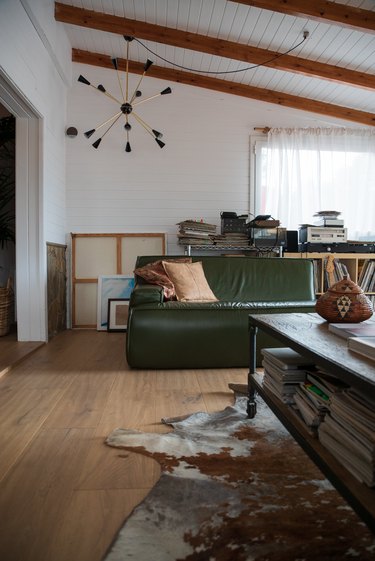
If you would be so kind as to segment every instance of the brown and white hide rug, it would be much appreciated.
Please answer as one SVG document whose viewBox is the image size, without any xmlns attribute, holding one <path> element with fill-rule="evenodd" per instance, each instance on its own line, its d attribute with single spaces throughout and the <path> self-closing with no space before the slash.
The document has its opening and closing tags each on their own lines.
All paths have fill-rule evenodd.
<svg viewBox="0 0 375 561">
<path fill-rule="evenodd" d="M 126 429 L 117 429 L 107 438 L 107 444 L 153 457 L 162 467 L 162 476 L 143 502 L 135 508 L 118 534 L 105 557 L 105 561 L 325 561 L 341 560 L 375 561 L 375 538 L 282 426 L 265 404 L 258 399 L 258 413 L 252 421 L 246 417 L 246 398 L 236 398 L 236 404 L 214 414 L 196 413 L 183 419 L 162 420 L 173 427 L 173 432 L 162 434 L 147 433 Z"/>
</svg>

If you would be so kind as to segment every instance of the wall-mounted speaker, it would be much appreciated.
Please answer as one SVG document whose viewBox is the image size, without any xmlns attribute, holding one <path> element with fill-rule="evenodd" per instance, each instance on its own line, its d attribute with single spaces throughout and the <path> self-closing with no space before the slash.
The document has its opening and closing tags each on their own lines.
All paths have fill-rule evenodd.
<svg viewBox="0 0 375 561">
<path fill-rule="evenodd" d="M 66 135 L 71 138 L 73 138 L 77 136 L 78 135 L 78 131 L 77 128 L 71 126 L 66 129 Z"/>
</svg>

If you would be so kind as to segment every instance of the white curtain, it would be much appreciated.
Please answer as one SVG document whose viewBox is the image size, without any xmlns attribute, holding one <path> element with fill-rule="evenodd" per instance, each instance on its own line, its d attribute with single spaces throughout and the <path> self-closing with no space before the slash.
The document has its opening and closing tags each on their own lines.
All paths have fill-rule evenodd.
<svg viewBox="0 0 375 561">
<path fill-rule="evenodd" d="M 262 188 L 260 205 L 262 213 L 269 214 L 281 221 L 281 225 L 290 229 L 298 229 L 300 224 L 312 224 L 318 219 L 313 216 L 318 211 L 333 210 L 341 212 L 340 218 L 344 219 L 344 224 L 348 229 L 348 240 L 375 240 L 375 129 L 317 128 L 306 128 L 304 129 L 270 129 L 266 153 L 266 180 Z"/>
</svg>

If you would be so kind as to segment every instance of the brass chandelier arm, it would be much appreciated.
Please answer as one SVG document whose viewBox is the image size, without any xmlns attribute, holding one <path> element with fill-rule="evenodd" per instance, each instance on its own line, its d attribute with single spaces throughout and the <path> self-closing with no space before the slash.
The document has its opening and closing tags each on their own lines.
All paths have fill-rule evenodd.
<svg viewBox="0 0 375 561">
<path fill-rule="evenodd" d="M 120 112 L 117 116 L 117 117 L 113 122 L 103 134 L 101 138 L 105 138 L 104 137 L 114 125 L 119 119 L 121 116 L 122 112 Z"/>
<path fill-rule="evenodd" d="M 163 148 L 166 144 L 162 141 L 161 140 L 162 134 L 154 129 L 144 121 L 135 113 L 133 111 L 132 115 L 133 114 L 135 118 L 139 123 L 153 138 L 160 148 Z"/>
<path fill-rule="evenodd" d="M 126 45 L 126 102 L 128 102 L 129 96 L 128 98 L 129 84 L 129 43 L 127 40 Z"/>
<path fill-rule="evenodd" d="M 111 99 L 120 105 L 121 105 L 122 102 L 113 96 L 113 95 L 106 91 L 98 90 L 100 91 L 109 98 Z M 96 87 L 95 89 L 97 89 Z"/>
<path fill-rule="evenodd" d="M 120 89 L 123 99 L 124 103 L 126 103 L 126 101 L 119 73 L 118 66 L 118 59 L 116 58 L 112 58 L 111 61 L 116 71 L 119 85 Z"/>
<path fill-rule="evenodd" d="M 124 102 L 126 102 L 125 96 L 124 93 L 121 82 L 119 72 L 117 68 L 116 71 L 117 75 L 120 88 L 123 98 Z"/>
<path fill-rule="evenodd" d="M 132 114 L 134 117 L 145 130 L 154 138 L 154 134 L 152 132 L 152 127 L 146 123 L 133 111 Z"/>
<path fill-rule="evenodd" d="M 132 104 L 132 103 L 136 97 L 136 94 L 139 89 L 141 83 L 146 73 L 147 72 L 143 72 L 143 73 L 140 78 L 136 87 L 135 88 L 129 103 Z"/>
<path fill-rule="evenodd" d="M 104 122 L 99 125 L 94 129 L 97 130 L 102 127 L 104 126 L 112 120 L 116 118 L 117 116 L 117 119 L 120 115 L 121 117 L 122 111 L 119 112 L 115 114 Z"/>
<path fill-rule="evenodd" d="M 134 104 L 133 107 L 136 107 L 143 103 L 144 103 L 150 100 L 160 96 L 161 95 L 163 94 L 159 93 L 157 94 L 156 94 L 150 97 L 140 101 L 139 102 Z"/>
</svg>

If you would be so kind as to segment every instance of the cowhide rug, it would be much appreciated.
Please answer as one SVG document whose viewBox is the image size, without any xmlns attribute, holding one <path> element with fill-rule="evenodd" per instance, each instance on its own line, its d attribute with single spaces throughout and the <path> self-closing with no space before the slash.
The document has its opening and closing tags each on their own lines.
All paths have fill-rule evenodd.
<svg viewBox="0 0 375 561">
<path fill-rule="evenodd" d="M 123 526 L 105 557 L 105 561 L 323 561 L 344 560 L 375 561 L 375 541 L 374 537 L 286 431 L 265 404 L 259 400 L 257 416 L 252 420 L 246 418 L 246 398 L 236 398 L 236 404 L 214 414 L 197 413 L 182 419 L 163 419 L 175 430 L 166 434 L 152 434 L 126 429 L 117 429 L 107 439 L 108 445 L 138 452 L 156 459 L 162 467 L 162 476 L 144 501 L 136 507 Z"/>
</svg>

